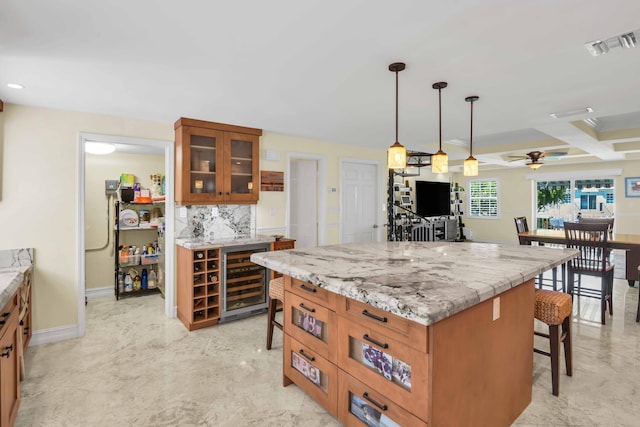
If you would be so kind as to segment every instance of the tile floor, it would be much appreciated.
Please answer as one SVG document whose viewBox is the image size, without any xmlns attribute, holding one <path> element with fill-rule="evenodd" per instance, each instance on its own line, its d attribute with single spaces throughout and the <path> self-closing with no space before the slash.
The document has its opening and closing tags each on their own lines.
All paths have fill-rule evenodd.
<svg viewBox="0 0 640 427">
<path fill-rule="evenodd" d="M 342 425 L 295 386 L 281 387 L 281 333 L 276 329 L 273 350 L 265 351 L 266 314 L 189 333 L 178 320 L 164 318 L 163 301 L 158 295 L 117 301 L 109 297 L 90 300 L 87 309 L 87 333 L 84 338 L 30 347 L 26 356 L 27 378 L 21 385 L 21 405 L 15 426 L 306 426 L 337 426 Z M 638 288 L 630 288 L 625 280 L 615 280 L 614 315 L 605 326 L 599 325 L 599 307 L 596 300 L 582 299 L 574 305 L 574 377 L 567 377 L 562 369 L 560 397 L 551 395 L 549 359 L 540 355 L 534 355 L 533 401 L 513 425 L 520 426 L 640 426 L 640 403 L 638 399 L 640 380 L 640 325 L 635 322 Z"/>
</svg>

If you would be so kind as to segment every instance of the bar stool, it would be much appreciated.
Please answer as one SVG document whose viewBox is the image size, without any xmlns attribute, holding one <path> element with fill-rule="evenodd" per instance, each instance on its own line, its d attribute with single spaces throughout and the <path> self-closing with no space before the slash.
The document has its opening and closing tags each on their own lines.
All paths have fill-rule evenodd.
<svg viewBox="0 0 640 427">
<path fill-rule="evenodd" d="M 638 301 L 638 305 L 636 318 L 636 322 L 640 322 L 640 292 L 639 294 Z M 639 288 L 640 286 L 640 264 L 638 267 L 638 272 Z"/>
<path fill-rule="evenodd" d="M 548 356 L 551 360 L 552 382 L 552 393 L 557 397 L 559 393 L 560 344 L 564 343 L 565 362 L 567 375 L 572 377 L 572 359 L 571 326 L 572 300 L 571 295 L 560 292 L 536 289 L 535 294 L 535 301 L 534 318 L 548 325 L 549 330 L 549 334 L 534 331 L 535 335 L 541 336 L 549 339 L 550 343 L 550 351 L 548 352 L 534 348 L 534 352 Z M 560 324 L 562 328 L 562 332 L 560 334 Z"/>
<path fill-rule="evenodd" d="M 282 331 L 284 326 L 275 320 L 276 311 L 280 311 L 276 308 L 279 300 L 282 304 L 284 301 L 284 282 L 283 277 L 277 277 L 279 278 L 272 279 L 269 284 L 268 316 L 267 335 L 267 342 L 266 346 L 267 350 L 270 350 L 272 346 L 272 342 L 274 326 L 278 327 Z"/>
</svg>

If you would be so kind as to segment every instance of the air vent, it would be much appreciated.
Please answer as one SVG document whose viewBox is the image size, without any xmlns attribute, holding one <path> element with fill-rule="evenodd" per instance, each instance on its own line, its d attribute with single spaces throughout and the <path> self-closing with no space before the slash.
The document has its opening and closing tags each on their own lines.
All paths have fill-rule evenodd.
<svg viewBox="0 0 640 427">
<path fill-rule="evenodd" d="M 622 48 L 631 48 L 636 46 L 638 35 L 640 35 L 640 29 L 617 35 L 604 39 L 605 40 L 600 39 L 585 43 L 585 47 L 592 56 L 599 56 L 608 53 L 610 49 L 621 47 Z"/>
</svg>

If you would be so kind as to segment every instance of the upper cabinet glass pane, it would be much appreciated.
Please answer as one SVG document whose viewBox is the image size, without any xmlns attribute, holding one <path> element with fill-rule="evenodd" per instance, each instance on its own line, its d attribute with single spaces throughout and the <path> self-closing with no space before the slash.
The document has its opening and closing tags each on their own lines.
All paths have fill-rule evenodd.
<svg viewBox="0 0 640 427">
<path fill-rule="evenodd" d="M 236 194 L 251 193 L 253 188 L 253 178 L 252 173 L 254 160 L 252 156 L 253 145 L 251 141 L 245 141 L 232 139 L 230 148 L 231 156 L 230 160 L 231 164 L 231 192 Z"/>
<path fill-rule="evenodd" d="M 191 179 L 191 193 L 209 193 L 213 194 L 217 192 L 216 183 L 216 176 L 217 164 L 216 160 L 217 144 L 217 138 L 198 135 L 191 135 L 190 140 L 190 157 Z"/>
</svg>

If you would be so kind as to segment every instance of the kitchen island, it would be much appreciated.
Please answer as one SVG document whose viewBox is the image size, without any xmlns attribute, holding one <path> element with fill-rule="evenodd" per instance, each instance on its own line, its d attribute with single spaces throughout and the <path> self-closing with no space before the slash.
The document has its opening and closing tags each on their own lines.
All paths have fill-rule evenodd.
<svg viewBox="0 0 640 427">
<path fill-rule="evenodd" d="M 531 401 L 533 358 L 533 336 L 534 278 L 544 271 L 562 264 L 577 255 L 576 250 L 472 243 L 420 242 L 387 242 L 380 243 L 335 245 L 252 255 L 251 261 L 285 274 L 283 385 L 295 383 L 346 425 L 373 425 L 438 426 L 509 426 Z"/>
</svg>

